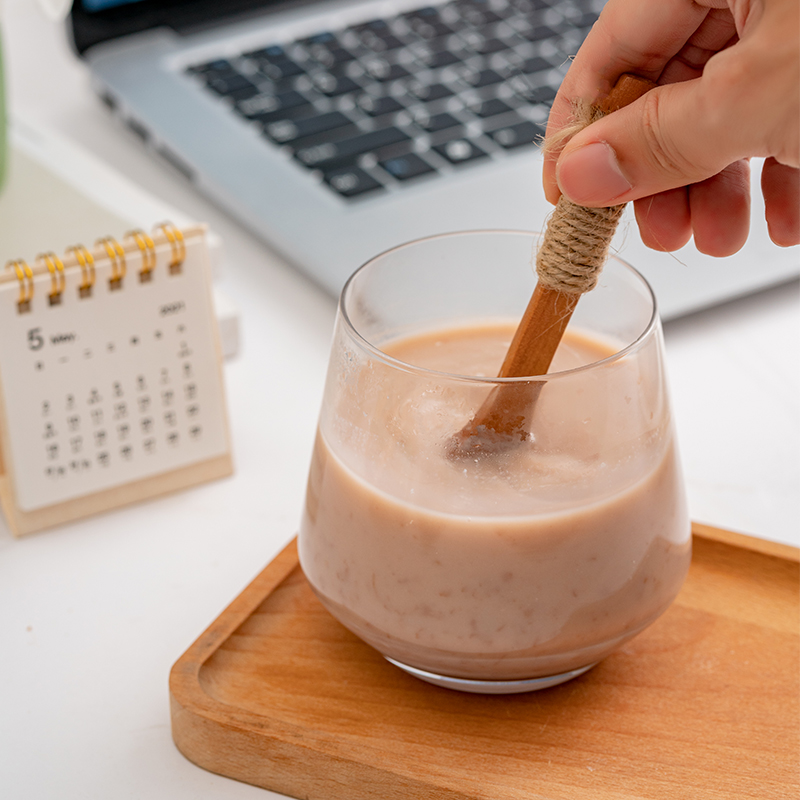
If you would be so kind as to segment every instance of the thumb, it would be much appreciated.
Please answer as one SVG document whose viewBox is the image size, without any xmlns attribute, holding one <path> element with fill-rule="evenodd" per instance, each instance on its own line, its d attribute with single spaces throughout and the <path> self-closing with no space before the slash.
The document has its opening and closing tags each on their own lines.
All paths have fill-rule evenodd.
<svg viewBox="0 0 800 800">
<path fill-rule="evenodd" d="M 570 200 L 582 206 L 599 207 L 623 203 L 707 179 L 746 154 L 741 152 L 743 146 L 733 130 L 742 119 L 728 118 L 721 93 L 708 98 L 710 91 L 701 79 L 656 87 L 635 102 L 597 121 L 574 136 L 559 154 L 555 169 L 559 189 Z"/>
</svg>

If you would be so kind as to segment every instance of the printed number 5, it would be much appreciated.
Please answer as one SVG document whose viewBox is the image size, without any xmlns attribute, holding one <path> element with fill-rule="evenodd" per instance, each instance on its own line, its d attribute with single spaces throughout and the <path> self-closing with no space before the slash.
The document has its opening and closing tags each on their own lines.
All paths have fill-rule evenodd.
<svg viewBox="0 0 800 800">
<path fill-rule="evenodd" d="M 38 328 L 28 329 L 28 343 L 29 349 L 36 351 L 42 348 L 45 342 L 44 338 L 39 331 L 42 329 Z"/>
</svg>

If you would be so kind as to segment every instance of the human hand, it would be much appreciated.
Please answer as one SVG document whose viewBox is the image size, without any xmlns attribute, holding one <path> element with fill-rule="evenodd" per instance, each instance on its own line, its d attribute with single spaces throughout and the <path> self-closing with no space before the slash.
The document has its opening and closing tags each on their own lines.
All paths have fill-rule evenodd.
<svg viewBox="0 0 800 800">
<path fill-rule="evenodd" d="M 693 235 L 699 251 L 719 257 L 737 252 L 748 237 L 750 214 L 749 157 L 765 157 L 761 181 L 770 236 L 778 246 L 800 244 L 800 4 L 797 0 L 609 0 L 565 77 L 550 114 L 548 135 L 570 122 L 572 98 L 594 102 L 608 93 L 620 75 L 628 71 L 657 82 L 658 86 L 636 102 L 596 122 L 570 139 L 560 152 L 545 160 L 544 183 L 547 199 L 555 203 L 561 193 L 580 205 L 598 207 L 633 201 L 643 241 L 651 248 L 671 251 L 683 246 Z"/>
</svg>

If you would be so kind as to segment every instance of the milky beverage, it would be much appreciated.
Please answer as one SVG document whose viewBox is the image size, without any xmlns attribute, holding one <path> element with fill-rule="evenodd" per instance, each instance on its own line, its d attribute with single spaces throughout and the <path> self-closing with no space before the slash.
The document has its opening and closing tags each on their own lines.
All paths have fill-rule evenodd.
<svg viewBox="0 0 800 800">
<path fill-rule="evenodd" d="M 382 653 L 407 665 L 442 675 L 471 679 L 510 680 L 554 675 L 593 664 L 652 622 L 672 602 L 684 579 L 690 558 L 690 529 L 659 355 L 613 356 L 614 347 L 568 332 L 550 370 L 561 374 L 544 385 L 531 418 L 531 439 L 487 456 L 454 457 L 448 444 L 479 406 L 492 384 L 465 386 L 447 375 L 495 376 L 514 330 L 512 325 L 491 325 L 440 331 L 380 344 L 388 358 L 361 358 L 354 348 L 340 348 L 339 363 L 332 363 L 312 463 L 299 543 L 302 568 L 320 600 L 343 624 Z M 575 369 L 604 359 L 608 362 L 590 369 Z"/>
</svg>

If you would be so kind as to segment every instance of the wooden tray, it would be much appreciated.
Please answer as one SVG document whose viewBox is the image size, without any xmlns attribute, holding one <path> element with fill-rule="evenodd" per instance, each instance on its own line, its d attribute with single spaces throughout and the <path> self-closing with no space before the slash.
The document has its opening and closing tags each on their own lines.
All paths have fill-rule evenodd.
<svg viewBox="0 0 800 800">
<path fill-rule="evenodd" d="M 294 541 L 278 556 L 175 663 L 170 678 L 172 729 L 177 747 L 193 762 L 211 771 L 295 797 L 313 800 L 500 800 L 541 798 L 730 800 L 798 797 L 800 619 L 798 550 L 695 525 L 694 557 L 688 579 L 673 607 L 651 627 L 580 678 L 551 689 L 523 695 L 497 696 L 468 695 L 426 684 L 393 667 L 334 620 L 317 601 L 299 568 Z"/>
</svg>

